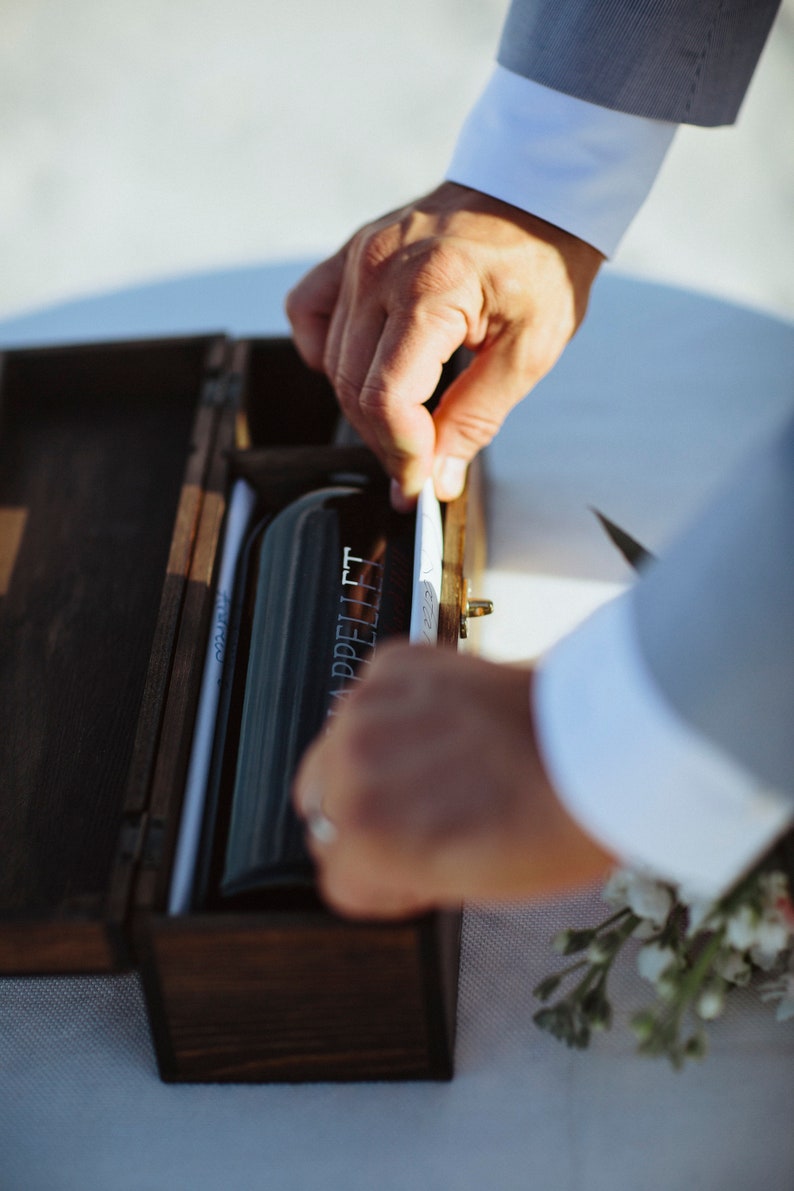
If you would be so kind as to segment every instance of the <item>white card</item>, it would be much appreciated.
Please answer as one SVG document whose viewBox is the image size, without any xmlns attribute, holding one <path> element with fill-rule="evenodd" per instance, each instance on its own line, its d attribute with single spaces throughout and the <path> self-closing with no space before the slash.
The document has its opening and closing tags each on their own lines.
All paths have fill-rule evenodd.
<svg viewBox="0 0 794 1191">
<path fill-rule="evenodd" d="M 435 494 L 432 478 L 426 481 L 417 502 L 412 599 L 409 639 L 413 644 L 435 644 L 437 640 L 442 572 L 443 536 L 440 506 Z"/>
</svg>

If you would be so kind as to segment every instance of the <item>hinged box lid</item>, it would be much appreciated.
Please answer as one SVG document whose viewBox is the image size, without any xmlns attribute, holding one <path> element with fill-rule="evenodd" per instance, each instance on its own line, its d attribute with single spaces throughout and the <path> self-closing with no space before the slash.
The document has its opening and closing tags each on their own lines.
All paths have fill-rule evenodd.
<svg viewBox="0 0 794 1191">
<path fill-rule="evenodd" d="M 104 971 L 126 963 L 122 931 L 132 869 L 144 853 L 157 848 L 157 825 L 149 821 L 147 801 L 176 636 L 183 611 L 199 521 L 217 475 L 218 444 L 234 418 L 225 382 L 229 346 L 221 335 L 187 339 L 13 351 L 3 357 L 0 421 L 0 834 L 4 844 L 0 876 L 0 971 Z"/>
</svg>

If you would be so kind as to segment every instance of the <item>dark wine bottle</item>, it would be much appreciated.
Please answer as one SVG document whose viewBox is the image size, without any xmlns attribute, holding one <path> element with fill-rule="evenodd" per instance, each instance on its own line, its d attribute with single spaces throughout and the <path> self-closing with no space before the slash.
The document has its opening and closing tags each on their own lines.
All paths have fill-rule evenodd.
<svg viewBox="0 0 794 1191">
<path fill-rule="evenodd" d="M 389 636 L 407 633 L 409 627 L 415 517 L 393 512 L 384 494 L 369 487 L 334 486 L 307 493 L 279 513 L 265 527 L 251 555 L 249 582 L 255 583 L 249 652 L 230 815 L 220 893 L 224 897 L 313 882 L 313 866 L 304 845 L 303 828 L 291 805 L 291 784 L 302 754 L 366 672 L 381 641 Z"/>
</svg>

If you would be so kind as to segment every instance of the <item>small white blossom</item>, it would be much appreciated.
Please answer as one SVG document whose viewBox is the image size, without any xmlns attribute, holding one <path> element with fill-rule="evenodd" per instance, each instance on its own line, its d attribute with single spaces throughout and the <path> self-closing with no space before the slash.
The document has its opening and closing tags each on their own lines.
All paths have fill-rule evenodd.
<svg viewBox="0 0 794 1191">
<path fill-rule="evenodd" d="M 697 1014 L 704 1020 L 713 1020 L 721 1014 L 725 1004 L 724 989 L 714 986 L 705 989 L 698 998 L 695 1006 Z"/>
<path fill-rule="evenodd" d="M 777 911 L 772 914 L 766 914 L 763 918 L 760 925 L 756 945 L 758 951 L 770 956 L 776 956 L 788 946 L 791 940 L 789 927 Z"/>
<path fill-rule="evenodd" d="M 612 871 L 602 891 L 602 898 L 619 910 L 629 907 L 626 892 L 631 874 L 628 870 L 618 868 Z"/>
<path fill-rule="evenodd" d="M 644 920 L 634 932 L 638 940 L 649 936 L 666 922 L 670 911 L 673 907 L 673 894 L 668 886 L 641 873 L 633 873 L 630 868 L 615 868 L 604 887 L 601 897 L 617 910 L 629 910 Z"/>
<path fill-rule="evenodd" d="M 661 976 L 676 964 L 676 954 L 671 948 L 663 947 L 655 943 L 648 943 L 640 949 L 637 956 L 637 965 L 639 973 L 642 977 L 652 983 L 657 984 Z"/>
<path fill-rule="evenodd" d="M 747 905 L 742 905 L 728 918 L 726 936 L 728 944 L 743 952 L 750 951 L 753 961 L 761 967 L 768 967 L 776 961 L 780 953 L 790 944 L 790 930 L 782 912 L 776 907 L 765 907 L 762 913 Z"/>
<path fill-rule="evenodd" d="M 752 968 L 743 954 L 733 949 L 726 949 L 719 952 L 715 958 L 713 966 L 718 975 L 728 982 L 740 986 L 744 986 L 749 982 L 752 972 Z"/>
<path fill-rule="evenodd" d="M 666 920 L 673 906 L 673 898 L 669 888 L 660 882 L 638 874 L 633 874 L 626 893 L 628 904 L 631 910 L 641 918 L 650 920 L 654 925 L 661 927 Z"/>
<path fill-rule="evenodd" d="M 662 927 L 673 905 L 673 897 L 669 888 L 661 882 L 627 869 L 618 869 L 612 873 L 604 888 L 602 896 L 617 909 L 629 908 L 638 917 L 648 920 L 656 927 Z"/>
<path fill-rule="evenodd" d="M 776 967 L 780 960 L 782 953 L 785 949 L 785 945 L 781 947 L 770 946 L 768 941 L 762 942 L 750 949 L 749 956 L 750 960 L 756 967 L 762 971 L 769 971 Z"/>
<path fill-rule="evenodd" d="M 731 916 L 727 923 L 726 937 L 729 944 L 742 952 L 747 951 L 756 942 L 756 929 L 759 919 L 757 912 L 748 905 L 741 905 Z"/>
</svg>

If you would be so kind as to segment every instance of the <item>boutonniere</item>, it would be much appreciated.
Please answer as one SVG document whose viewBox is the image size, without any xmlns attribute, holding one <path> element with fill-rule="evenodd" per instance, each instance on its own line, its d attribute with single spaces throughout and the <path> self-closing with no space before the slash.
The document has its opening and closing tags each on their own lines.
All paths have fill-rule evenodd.
<svg viewBox="0 0 794 1191">
<path fill-rule="evenodd" d="M 689 1058 L 701 1057 L 707 1050 L 707 1023 L 720 1015 L 732 988 L 752 985 L 762 1001 L 773 1004 L 779 1022 L 794 1018 L 794 911 L 788 874 L 794 871 L 792 833 L 722 900 L 709 905 L 689 895 L 684 889 L 623 868 L 612 874 L 602 893 L 612 911 L 594 928 L 562 931 L 551 943 L 559 956 L 574 957 L 571 963 L 540 981 L 533 993 L 545 1005 L 534 1016 L 535 1023 L 572 1047 L 587 1048 L 594 1033 L 610 1028 L 613 1015 L 608 993 L 608 979 L 616 961 L 630 940 L 634 940 L 639 974 L 651 984 L 655 995 L 651 1003 L 633 1014 L 631 1024 L 639 1054 L 667 1057 L 676 1069 Z M 651 556 L 640 544 L 600 513 L 596 513 L 613 543 L 636 569 Z M 549 1003 L 561 988 L 568 989 L 553 1003 Z"/>
</svg>

